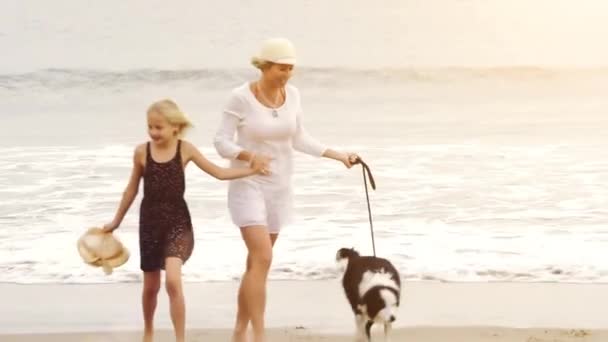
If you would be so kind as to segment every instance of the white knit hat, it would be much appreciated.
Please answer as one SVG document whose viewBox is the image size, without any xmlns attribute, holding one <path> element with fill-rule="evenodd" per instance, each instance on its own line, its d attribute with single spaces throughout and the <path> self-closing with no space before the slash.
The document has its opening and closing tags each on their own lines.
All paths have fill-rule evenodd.
<svg viewBox="0 0 608 342">
<path fill-rule="evenodd" d="M 294 65 L 296 62 L 296 54 L 294 46 L 288 39 L 282 38 L 272 38 L 264 41 L 259 51 L 252 59 L 253 65 L 265 62 L 270 62 L 278 64 L 285 64 Z"/>
</svg>

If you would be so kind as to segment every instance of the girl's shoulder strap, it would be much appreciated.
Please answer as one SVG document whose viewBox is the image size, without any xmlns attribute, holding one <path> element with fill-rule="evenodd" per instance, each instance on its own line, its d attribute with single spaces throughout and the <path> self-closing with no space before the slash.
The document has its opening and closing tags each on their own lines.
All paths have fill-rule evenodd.
<svg viewBox="0 0 608 342">
<path fill-rule="evenodd" d="M 177 158 L 180 162 L 181 164 L 182 158 L 182 152 L 181 145 L 182 141 L 183 140 L 179 139 L 178 140 L 176 151 L 176 154 Z"/>
<path fill-rule="evenodd" d="M 150 160 L 151 156 L 151 150 L 150 143 L 149 140 L 146 144 L 146 156 L 145 158 L 146 162 Z"/>
</svg>

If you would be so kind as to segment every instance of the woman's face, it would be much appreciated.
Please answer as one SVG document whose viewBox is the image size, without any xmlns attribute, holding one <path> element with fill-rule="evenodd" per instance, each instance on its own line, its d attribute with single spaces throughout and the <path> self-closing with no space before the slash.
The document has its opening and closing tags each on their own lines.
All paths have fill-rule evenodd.
<svg viewBox="0 0 608 342">
<path fill-rule="evenodd" d="M 272 63 L 263 70 L 264 78 L 268 81 L 272 83 L 277 87 L 284 87 L 288 81 L 291 77 L 293 72 L 294 66 L 289 64 L 278 64 Z"/>
</svg>

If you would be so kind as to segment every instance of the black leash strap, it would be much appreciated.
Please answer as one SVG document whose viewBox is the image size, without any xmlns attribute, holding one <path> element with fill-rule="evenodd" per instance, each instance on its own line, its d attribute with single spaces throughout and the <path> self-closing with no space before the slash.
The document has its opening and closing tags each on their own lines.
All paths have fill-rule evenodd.
<svg viewBox="0 0 608 342">
<path fill-rule="evenodd" d="M 363 177 L 367 203 L 368 213 L 372 243 L 374 258 L 376 255 L 375 243 L 374 234 L 372 216 L 368 190 L 367 179 L 368 177 L 371 186 L 373 190 L 376 190 L 376 185 L 373 176 L 369 167 L 359 156 L 355 163 L 358 163 L 362 165 L 362 173 Z"/>
</svg>

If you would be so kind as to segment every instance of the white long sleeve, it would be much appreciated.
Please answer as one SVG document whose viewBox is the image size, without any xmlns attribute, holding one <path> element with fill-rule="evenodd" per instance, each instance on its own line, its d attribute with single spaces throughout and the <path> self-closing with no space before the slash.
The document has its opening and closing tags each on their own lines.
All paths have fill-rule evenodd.
<svg viewBox="0 0 608 342">
<path fill-rule="evenodd" d="M 326 149 L 324 145 L 312 138 L 305 130 L 302 123 L 302 110 L 298 89 L 290 85 L 286 87 L 286 98 L 284 104 L 276 110 L 263 105 L 257 100 L 247 82 L 241 86 L 234 89 L 222 112 L 222 119 L 214 139 L 214 145 L 218 153 L 223 157 L 231 160 L 231 167 L 247 167 L 247 162 L 236 159 L 240 152 L 244 150 L 254 153 L 264 155 L 270 158 L 270 176 L 258 176 L 248 177 L 249 181 L 261 182 L 281 187 L 289 184 L 293 170 L 293 154 L 294 150 L 318 157 L 322 155 Z"/>
<path fill-rule="evenodd" d="M 244 149 L 235 142 L 235 135 L 240 119 L 232 114 L 224 112 L 222 116 L 221 122 L 214 139 L 214 146 L 221 157 L 228 159 L 236 159 L 238 156 Z"/>
<path fill-rule="evenodd" d="M 326 151 L 327 147 L 318 141 L 308 134 L 302 123 L 301 115 L 298 114 L 296 118 L 296 132 L 292 139 L 292 145 L 295 150 L 317 157 L 322 155 Z"/>
</svg>

